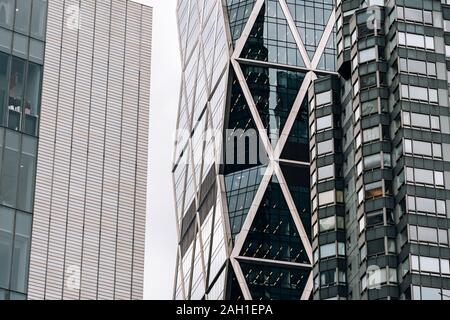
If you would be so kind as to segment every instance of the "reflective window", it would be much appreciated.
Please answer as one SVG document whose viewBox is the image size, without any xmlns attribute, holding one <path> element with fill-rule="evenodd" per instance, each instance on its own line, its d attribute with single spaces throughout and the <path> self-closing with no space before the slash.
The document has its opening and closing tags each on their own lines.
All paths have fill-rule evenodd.
<svg viewBox="0 0 450 320">
<path fill-rule="evenodd" d="M 14 225 L 14 211 L 10 209 L 0 206 L 0 288 L 9 288 L 9 282 L 11 266 L 13 239 Z"/>
<path fill-rule="evenodd" d="M 431 157 L 442 158 L 442 145 L 438 143 L 434 143 L 415 140 L 405 139 L 405 153 L 410 154 L 422 156 Z"/>
<path fill-rule="evenodd" d="M 333 127 L 332 126 L 332 115 L 329 115 L 324 117 L 318 118 L 317 119 L 317 131 L 318 131 Z"/>
<path fill-rule="evenodd" d="M 427 24 L 431 24 L 433 23 L 432 16 L 432 11 L 416 9 L 405 7 L 398 6 L 397 9 L 397 16 L 398 18 L 415 22 L 421 22 Z"/>
<path fill-rule="evenodd" d="M 407 181 L 410 182 L 421 184 L 440 186 L 440 187 L 444 186 L 444 181 L 443 172 L 423 169 L 415 168 L 407 168 Z"/>
<path fill-rule="evenodd" d="M 403 112 L 403 125 L 405 126 L 418 127 L 423 129 L 434 130 L 440 130 L 440 118 L 437 116 L 431 116 L 427 114 L 421 114 L 415 113 Z"/>
<path fill-rule="evenodd" d="M 15 8 L 14 5 L 14 0 L 0 0 L 0 26 L 7 27 L 5 28 L 11 29 L 13 26 L 14 12 Z"/>
<path fill-rule="evenodd" d="M 8 78 L 9 60 L 10 62 L 9 56 L 0 52 L 0 123 L 3 123 L 3 118 L 7 96 L 8 80 L 9 76 Z"/>
<path fill-rule="evenodd" d="M 47 0 L 33 0 L 32 10 L 31 25 L 31 36 L 42 40 L 45 36 L 46 23 L 47 9 Z"/>
<path fill-rule="evenodd" d="M 411 225 L 409 226 L 410 238 L 413 242 L 414 241 L 424 242 L 438 244 L 448 246 L 448 229 L 438 229 L 434 228 Z"/>
<path fill-rule="evenodd" d="M 320 155 L 321 155 L 334 152 L 333 147 L 333 140 L 328 140 L 323 142 L 317 143 L 317 154 Z"/>
<path fill-rule="evenodd" d="M 15 28 L 13 28 L 17 31 L 28 35 L 29 33 L 30 22 L 31 6 L 32 2 L 29 0 L 16 0 L 16 7 L 15 24 Z"/>
<path fill-rule="evenodd" d="M 328 244 L 320 246 L 320 257 L 321 259 L 330 257 L 335 256 L 336 256 L 336 245 L 335 243 L 332 243 Z"/>
<path fill-rule="evenodd" d="M 420 197 L 408 196 L 407 202 L 408 206 L 408 210 L 414 212 L 414 213 L 435 214 L 446 216 L 446 204 L 444 200 L 439 200 L 427 198 Z"/>
<path fill-rule="evenodd" d="M 433 62 L 428 62 L 419 60 L 400 58 L 400 69 L 401 71 L 411 73 L 424 75 L 431 76 L 435 77 L 437 75 L 436 70 L 436 64 Z"/>
<path fill-rule="evenodd" d="M 320 105 L 330 104 L 332 100 L 331 98 L 332 94 L 331 91 L 327 91 L 327 92 L 320 93 L 316 95 L 315 94 L 316 102 L 316 106 L 322 106 Z"/>
<path fill-rule="evenodd" d="M 334 164 L 318 168 L 318 179 L 321 180 L 329 179 L 334 177 Z"/>
<path fill-rule="evenodd" d="M 380 138 L 380 129 L 378 126 L 363 130 L 363 136 L 364 142 L 368 142 L 381 139 Z"/>
<path fill-rule="evenodd" d="M 322 232 L 331 231 L 336 229 L 343 229 L 344 227 L 344 218 L 339 216 L 330 216 L 332 217 L 323 218 L 319 220 L 319 231 Z"/>
<path fill-rule="evenodd" d="M 327 205 L 329 204 L 333 204 L 335 201 L 335 190 L 330 190 L 330 191 L 319 193 L 319 206 Z"/>
<path fill-rule="evenodd" d="M 403 85 L 401 87 L 401 91 L 402 97 L 403 99 L 407 99 L 423 101 L 428 101 L 433 103 L 437 103 L 438 101 L 438 96 L 437 89 L 435 89 L 423 87 Z"/>
<path fill-rule="evenodd" d="M 434 37 L 426 36 L 418 34 L 413 34 L 409 33 L 399 32 L 399 44 L 401 45 L 405 45 L 409 46 L 422 48 L 432 50 L 434 50 Z"/>
<path fill-rule="evenodd" d="M 376 154 L 364 157 L 364 167 L 367 171 L 368 170 L 381 167 L 390 167 L 391 165 L 391 159 L 390 154 L 385 153 L 383 154 Z"/>
<path fill-rule="evenodd" d="M 412 295 L 414 300 L 450 300 L 450 290 L 443 289 L 439 288 L 424 287 L 416 286 L 412 286 Z"/>
<path fill-rule="evenodd" d="M 376 51 L 374 46 L 373 48 L 371 48 L 359 51 L 359 63 L 364 63 L 376 59 Z"/>
<path fill-rule="evenodd" d="M 449 263 L 448 259 L 428 257 L 422 256 L 416 256 L 411 256 L 412 266 L 412 271 L 418 271 L 423 273 L 448 274 L 450 273 Z"/>
</svg>

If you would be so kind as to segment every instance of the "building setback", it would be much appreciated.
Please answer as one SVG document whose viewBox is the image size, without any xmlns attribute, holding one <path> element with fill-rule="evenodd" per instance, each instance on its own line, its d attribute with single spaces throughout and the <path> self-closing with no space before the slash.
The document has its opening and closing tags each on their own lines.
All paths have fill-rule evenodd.
<svg viewBox="0 0 450 320">
<path fill-rule="evenodd" d="M 359 1 L 235 0 L 213 1 L 180 0 L 177 8 L 183 70 L 173 172 L 179 242 L 174 299 L 370 299 L 450 299 L 450 250 L 449 245 L 450 191 L 450 144 L 449 97 L 448 93 L 450 45 L 445 33 L 450 31 L 450 2 L 426 0 L 422 1 L 377 0 Z M 252 143 L 255 139 L 268 158 L 252 162 Z M 245 155 L 245 161 L 234 155 L 229 152 Z M 244 136 L 248 144 L 237 145 Z"/>
<path fill-rule="evenodd" d="M 147 173 L 148 131 L 152 20 L 152 8 L 127 0 L 0 0 L 0 90 L 1 116 L 0 143 L 2 147 L 0 205 L 0 299 L 143 299 L 143 284 Z"/>
</svg>

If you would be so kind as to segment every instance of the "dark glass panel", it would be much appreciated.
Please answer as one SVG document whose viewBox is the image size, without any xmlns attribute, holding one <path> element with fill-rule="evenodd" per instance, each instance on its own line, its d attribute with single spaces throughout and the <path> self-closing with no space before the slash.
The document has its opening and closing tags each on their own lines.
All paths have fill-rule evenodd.
<svg viewBox="0 0 450 320">
<path fill-rule="evenodd" d="M 305 66 L 293 36 L 281 7 L 277 1 L 271 0 L 266 0 L 261 10 L 251 31 L 248 39 L 241 54 L 241 58 L 263 61 L 288 65 Z"/>
<path fill-rule="evenodd" d="M 310 271 L 299 268 L 293 268 L 279 267 L 272 265 L 255 264 L 246 262 L 241 262 L 240 264 L 249 289 L 252 296 L 253 300 L 300 300 L 308 279 Z"/>
<path fill-rule="evenodd" d="M 309 260 L 292 217 L 287 203 L 281 189 L 274 176 L 273 182 L 269 184 L 268 188 L 260 205 L 241 252 L 241 255 L 256 258 L 284 261 L 300 263 L 309 263 Z"/>
<path fill-rule="evenodd" d="M 264 126 L 274 147 L 278 141 L 278 138 L 282 132 L 304 79 L 304 73 L 264 67 L 248 65 L 242 65 L 242 70 Z"/>
</svg>

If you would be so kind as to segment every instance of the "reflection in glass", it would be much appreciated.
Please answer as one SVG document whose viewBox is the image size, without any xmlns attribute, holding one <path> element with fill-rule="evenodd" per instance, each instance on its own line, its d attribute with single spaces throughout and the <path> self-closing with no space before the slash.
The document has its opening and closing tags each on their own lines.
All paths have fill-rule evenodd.
<svg viewBox="0 0 450 320">
<path fill-rule="evenodd" d="M 25 68 L 25 61 L 17 58 L 13 58 L 9 82 L 9 90 L 8 109 L 7 124 L 9 128 L 17 131 L 20 127 L 20 123 L 21 109 L 23 105 L 24 84 Z"/>
</svg>

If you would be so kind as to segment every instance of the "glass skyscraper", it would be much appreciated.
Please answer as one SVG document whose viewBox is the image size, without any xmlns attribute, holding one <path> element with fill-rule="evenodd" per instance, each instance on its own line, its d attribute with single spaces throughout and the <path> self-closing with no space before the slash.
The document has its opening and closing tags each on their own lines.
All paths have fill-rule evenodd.
<svg viewBox="0 0 450 320">
<path fill-rule="evenodd" d="M 450 253 L 449 242 L 450 170 L 449 74 L 450 44 L 450 4 L 445 1 L 355 0 L 235 0 L 221 1 L 179 0 L 177 8 L 183 69 L 173 171 L 179 242 L 174 299 L 349 299 L 450 299 Z"/>
<path fill-rule="evenodd" d="M 127 0 L 0 0 L 0 299 L 143 299 L 144 244 L 146 205 L 149 95 L 150 83 L 152 8 Z"/>
</svg>

